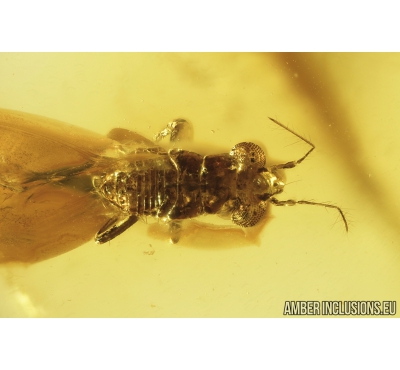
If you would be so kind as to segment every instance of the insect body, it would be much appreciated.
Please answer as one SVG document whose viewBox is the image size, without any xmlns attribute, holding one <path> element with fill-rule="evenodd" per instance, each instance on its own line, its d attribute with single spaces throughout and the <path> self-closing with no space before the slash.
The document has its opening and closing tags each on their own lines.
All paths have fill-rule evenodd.
<svg viewBox="0 0 400 370">
<path fill-rule="evenodd" d="M 105 138 L 62 123 L 35 116 L 13 111 L 0 110 L 0 262 L 12 261 L 33 262 L 51 257 L 77 247 L 95 235 L 96 242 L 103 243 L 113 239 L 144 216 L 151 216 L 162 220 L 169 225 L 171 241 L 175 243 L 179 240 L 181 232 L 181 221 L 205 214 L 215 214 L 228 219 L 240 227 L 250 227 L 256 225 L 264 215 L 269 202 L 276 205 L 308 204 L 336 208 L 348 226 L 342 211 L 338 207 L 328 204 L 291 200 L 279 201 L 274 197 L 283 191 L 284 184 L 278 175 L 278 170 L 294 167 L 306 158 L 314 148 L 312 144 L 292 131 L 288 130 L 312 146 L 308 153 L 299 160 L 273 166 L 266 166 L 264 153 L 258 145 L 248 142 L 239 143 L 228 153 L 204 156 L 182 149 L 164 149 L 158 142 L 169 134 L 171 141 L 178 141 L 190 131 L 190 123 L 181 119 L 175 120 L 156 136 L 156 143 L 126 129 L 113 129 Z"/>
</svg>

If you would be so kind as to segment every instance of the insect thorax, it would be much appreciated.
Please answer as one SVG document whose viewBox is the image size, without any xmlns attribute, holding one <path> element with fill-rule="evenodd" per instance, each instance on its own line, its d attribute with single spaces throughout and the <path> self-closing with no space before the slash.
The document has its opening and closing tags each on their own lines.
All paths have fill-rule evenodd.
<svg viewBox="0 0 400 370">
<path fill-rule="evenodd" d="M 121 209 L 124 213 L 139 216 L 152 216 L 168 220 L 176 220 L 193 218 L 203 214 L 218 214 L 224 217 L 230 217 L 234 223 L 244 227 L 253 226 L 260 220 L 266 210 L 268 198 L 277 192 L 274 188 L 276 176 L 264 168 L 265 162 L 265 157 L 261 148 L 252 143 L 240 143 L 235 146 L 230 153 L 216 155 L 202 156 L 196 153 L 179 149 L 173 149 L 168 152 L 160 153 L 158 158 L 131 162 L 128 169 L 114 171 L 95 178 L 93 182 L 97 191 L 106 199 Z"/>
</svg>

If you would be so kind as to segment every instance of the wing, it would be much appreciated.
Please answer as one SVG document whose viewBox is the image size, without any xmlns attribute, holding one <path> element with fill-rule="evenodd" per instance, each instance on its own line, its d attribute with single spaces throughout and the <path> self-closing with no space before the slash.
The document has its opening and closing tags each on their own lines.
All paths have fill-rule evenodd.
<svg viewBox="0 0 400 370">
<path fill-rule="evenodd" d="M 1 137 L 0 152 L 0 184 L 11 186 L 13 182 L 25 182 L 32 174 L 59 171 L 64 168 L 78 167 L 92 163 L 105 153 L 115 148 L 116 144 L 113 140 L 87 131 L 77 127 L 43 117 L 19 112 L 0 109 L 0 133 Z"/>
<path fill-rule="evenodd" d="M 27 189 L 22 192 L 16 193 L 8 189 L 0 190 L 0 263 L 13 262 L 20 262 L 33 263 L 53 257 L 71 250 L 94 238 L 95 234 L 108 220 L 114 214 L 119 212 L 110 205 L 103 204 L 95 194 L 85 193 L 49 183 Z"/>
<path fill-rule="evenodd" d="M 19 112 L 0 109 L 0 263 L 17 261 L 30 263 L 46 259 L 68 251 L 94 238 L 95 233 L 112 217 L 118 216 L 119 210 L 115 207 L 102 201 L 93 188 L 91 181 L 92 174 L 110 168 L 117 167 L 121 159 L 117 154 L 124 144 L 110 138 L 101 136 L 61 122 L 42 117 Z M 142 136 L 132 133 L 130 143 L 126 144 L 128 148 L 137 146 L 137 142 Z"/>
</svg>

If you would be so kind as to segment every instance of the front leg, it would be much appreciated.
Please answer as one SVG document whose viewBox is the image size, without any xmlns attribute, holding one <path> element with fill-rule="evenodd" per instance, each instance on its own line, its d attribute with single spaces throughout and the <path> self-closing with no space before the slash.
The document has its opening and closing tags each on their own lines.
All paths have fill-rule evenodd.
<svg viewBox="0 0 400 370">
<path fill-rule="evenodd" d="M 173 244 L 175 244 L 180 240 L 182 228 L 182 222 L 179 220 L 172 220 L 168 222 L 170 237 L 170 242 Z"/>
<path fill-rule="evenodd" d="M 173 142 L 187 140 L 191 141 L 193 138 L 193 132 L 192 125 L 188 121 L 179 118 L 167 124 L 166 128 L 155 135 L 155 141 L 157 142 L 161 140 L 169 135 L 170 137 L 170 141 Z"/>
</svg>

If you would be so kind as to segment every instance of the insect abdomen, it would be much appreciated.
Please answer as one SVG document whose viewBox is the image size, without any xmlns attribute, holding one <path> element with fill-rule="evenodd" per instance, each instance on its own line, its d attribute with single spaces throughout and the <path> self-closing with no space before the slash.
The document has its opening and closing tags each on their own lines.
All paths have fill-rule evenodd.
<svg viewBox="0 0 400 370">
<path fill-rule="evenodd" d="M 155 160 L 137 161 L 129 164 L 130 170 L 117 170 L 94 180 L 95 187 L 100 194 L 127 214 L 142 216 L 159 216 L 162 209 L 172 207 L 171 200 L 175 197 L 177 182 L 177 174 L 175 169 L 171 164 L 167 156 L 161 156 Z"/>
</svg>

